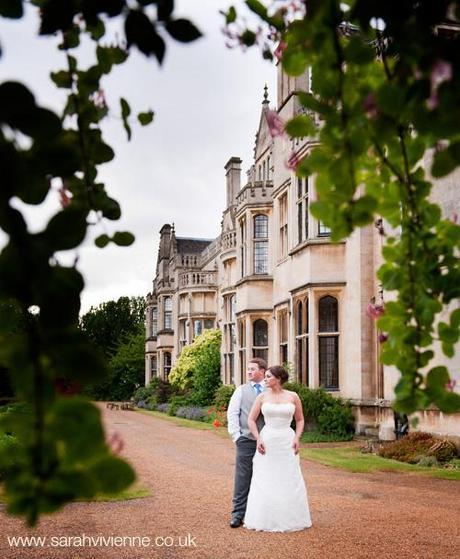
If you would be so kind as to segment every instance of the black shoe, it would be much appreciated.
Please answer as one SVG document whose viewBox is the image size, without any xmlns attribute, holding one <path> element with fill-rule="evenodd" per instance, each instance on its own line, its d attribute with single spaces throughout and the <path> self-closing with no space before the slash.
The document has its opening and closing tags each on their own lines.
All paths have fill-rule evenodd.
<svg viewBox="0 0 460 559">
<path fill-rule="evenodd" d="M 233 517 L 230 522 L 230 527 L 232 528 L 236 528 L 242 525 L 243 524 L 243 520 L 242 519 L 237 517 Z"/>
</svg>

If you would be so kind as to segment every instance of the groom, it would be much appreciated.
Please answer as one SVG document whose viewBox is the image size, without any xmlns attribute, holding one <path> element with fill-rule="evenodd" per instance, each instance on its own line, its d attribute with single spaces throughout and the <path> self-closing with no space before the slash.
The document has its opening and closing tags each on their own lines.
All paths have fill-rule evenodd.
<svg viewBox="0 0 460 559">
<path fill-rule="evenodd" d="M 233 440 L 236 444 L 236 457 L 233 506 L 230 526 L 235 529 L 242 524 L 246 509 L 247 501 L 252 475 L 252 462 L 256 449 L 256 442 L 249 430 L 247 422 L 248 416 L 255 399 L 265 388 L 264 378 L 267 367 L 266 361 L 260 358 L 253 358 L 248 362 L 247 373 L 248 382 L 237 387 L 230 400 L 227 412 L 228 430 Z M 257 426 L 260 431 L 264 424 L 262 414 L 257 421 Z"/>
</svg>

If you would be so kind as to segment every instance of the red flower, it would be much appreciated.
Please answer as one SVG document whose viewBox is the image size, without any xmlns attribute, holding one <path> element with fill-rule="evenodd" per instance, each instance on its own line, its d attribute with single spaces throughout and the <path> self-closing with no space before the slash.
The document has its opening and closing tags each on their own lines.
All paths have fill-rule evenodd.
<svg viewBox="0 0 460 559">
<path fill-rule="evenodd" d="M 217 428 L 222 426 L 222 423 L 217 419 L 215 419 L 213 423 L 213 425 L 216 429 Z"/>
<path fill-rule="evenodd" d="M 378 319 L 380 316 L 384 314 L 384 306 L 382 305 L 375 305 L 371 303 L 369 303 L 366 310 L 366 314 L 370 317 L 374 319 Z"/>
<path fill-rule="evenodd" d="M 386 342 L 388 339 L 388 335 L 385 333 L 381 332 L 378 337 L 379 342 L 382 343 Z"/>
</svg>

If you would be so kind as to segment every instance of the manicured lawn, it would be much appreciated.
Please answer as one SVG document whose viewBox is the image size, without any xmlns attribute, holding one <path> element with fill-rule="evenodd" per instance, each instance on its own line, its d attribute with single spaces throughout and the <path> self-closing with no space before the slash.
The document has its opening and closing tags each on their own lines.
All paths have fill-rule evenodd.
<svg viewBox="0 0 460 559">
<path fill-rule="evenodd" d="M 151 496 L 152 492 L 148 489 L 143 487 L 132 487 L 134 488 L 129 488 L 118 493 L 108 495 L 102 494 L 96 496 L 92 501 L 104 502 L 107 501 L 121 501 L 147 497 Z"/>
<path fill-rule="evenodd" d="M 359 449 L 345 446 L 331 448 L 308 448 L 302 447 L 300 453 L 302 458 L 312 460 L 325 465 L 357 473 L 371 473 L 381 471 L 405 472 L 422 474 L 437 478 L 453 480 L 460 480 L 460 469 L 453 469 L 430 467 L 424 467 L 405 463 L 376 456 L 372 454 L 361 453 Z"/>
<path fill-rule="evenodd" d="M 216 428 L 210 423 L 202 421 L 191 420 L 174 416 L 170 416 L 164 413 L 156 411 L 153 411 L 137 408 L 136 407 L 135 411 L 143 414 L 150 415 L 163 420 L 169 421 L 173 423 L 182 427 L 186 427 L 191 428 L 202 430 L 210 430 L 223 437 L 227 437 L 229 436 L 226 428 L 222 427 Z"/>
</svg>

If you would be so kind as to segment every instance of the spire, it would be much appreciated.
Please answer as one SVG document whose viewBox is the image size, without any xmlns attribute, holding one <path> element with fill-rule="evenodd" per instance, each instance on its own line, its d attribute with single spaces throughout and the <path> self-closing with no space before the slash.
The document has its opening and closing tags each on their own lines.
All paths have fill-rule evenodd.
<svg viewBox="0 0 460 559">
<path fill-rule="evenodd" d="M 264 99 L 262 103 L 262 105 L 268 107 L 269 103 L 268 96 L 268 89 L 267 84 L 265 84 L 264 89 L 264 96 L 263 94 Z"/>
</svg>

